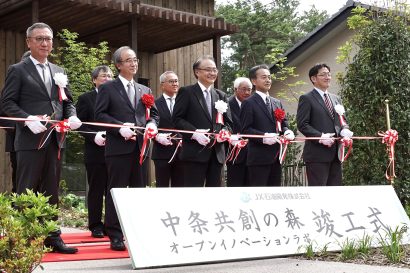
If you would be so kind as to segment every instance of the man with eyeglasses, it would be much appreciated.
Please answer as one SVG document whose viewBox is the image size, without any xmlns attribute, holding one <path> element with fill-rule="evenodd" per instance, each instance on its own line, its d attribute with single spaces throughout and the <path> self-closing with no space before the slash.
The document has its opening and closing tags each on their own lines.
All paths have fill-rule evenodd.
<svg viewBox="0 0 410 273">
<path fill-rule="evenodd" d="M 88 191 L 87 199 L 88 215 L 88 226 L 92 237 L 96 238 L 100 238 L 104 237 L 104 226 L 102 219 L 103 203 L 108 183 L 108 177 L 104 154 L 105 146 L 105 137 L 106 133 L 104 127 L 97 127 L 84 124 L 82 127 L 82 135 L 85 139 L 84 148 L 84 160 L 87 173 Z M 112 80 L 113 74 L 110 68 L 105 65 L 95 67 L 91 74 L 92 81 L 95 87 L 94 89 L 79 96 L 78 101 L 76 105 L 78 116 L 82 121 L 91 122 L 95 122 L 95 103 L 98 91 L 101 85 L 106 82 Z"/>
<path fill-rule="evenodd" d="M 32 55 L 11 66 L 8 71 L 2 97 L 3 108 L 8 116 L 22 118 L 27 121 L 16 124 L 16 134 L 14 143 L 17 159 L 17 194 L 25 193 L 27 188 L 50 197 L 49 202 L 54 205 L 58 205 L 58 196 L 61 168 L 61 161 L 58 156 L 61 149 L 65 148 L 65 140 L 60 133 L 54 130 L 47 139 L 44 135 L 49 133 L 51 123 L 43 121 L 47 118 L 58 121 L 68 119 L 71 129 L 78 129 L 81 125 L 81 121 L 77 118 L 72 96 L 68 87 L 60 88 L 56 84 L 54 78 L 56 73 L 65 74 L 63 68 L 56 66 L 47 60 L 53 45 L 53 31 L 46 23 L 35 23 L 26 30 L 27 37 L 26 41 Z M 49 234 L 45 241 L 45 245 L 54 251 L 66 254 L 72 254 L 77 252 L 76 248 L 66 246 L 60 237 L 61 231 L 57 230 Z M 45 144 L 40 149 L 39 146 L 44 140 Z M 67 98 L 62 99 L 63 92 Z"/>
<path fill-rule="evenodd" d="M 115 80 L 106 82 L 100 86 L 96 101 L 95 112 L 96 119 L 100 122 L 122 125 L 124 126 L 120 128 L 106 127 L 105 157 L 108 173 L 108 183 L 107 194 L 105 200 L 105 231 L 110 238 L 112 250 L 121 251 L 125 250 L 125 246 L 123 242 L 123 235 L 110 191 L 113 188 L 140 187 L 146 187 L 144 177 L 146 174 L 147 169 L 140 165 L 139 161 L 140 153 L 143 142 L 143 132 L 137 133 L 133 128 L 134 126 L 143 127 L 154 135 L 157 133 L 157 126 L 159 122 L 159 117 L 157 109 L 154 104 L 150 109 L 150 116 L 146 119 L 146 106 L 141 99 L 144 95 L 147 96 L 152 94 L 151 89 L 143 85 L 136 82 L 134 78 L 138 70 L 138 65 L 139 61 L 134 50 L 127 46 L 119 47 L 114 53 L 113 58 L 114 64 L 119 73 L 118 77 Z M 145 154 L 148 154 L 149 150 L 147 147 Z"/>
<path fill-rule="evenodd" d="M 239 138 L 235 134 L 241 134 L 241 129 L 240 114 L 242 103 L 245 100 L 250 97 L 252 90 L 252 83 L 248 78 L 244 77 L 237 77 L 234 82 L 234 94 L 229 99 L 229 106 L 231 110 L 233 125 L 232 135 L 231 140 L 231 144 L 234 145 L 238 144 Z M 227 162 L 227 186 L 232 187 L 241 187 L 248 186 L 248 169 L 246 165 L 247 147 L 248 146 L 244 146 L 240 151 L 237 157 L 232 161 Z"/>
<path fill-rule="evenodd" d="M 181 138 L 182 135 L 164 131 L 157 134 L 153 147 L 152 156 L 155 166 L 156 187 L 180 187 L 184 186 L 183 179 L 183 170 L 181 162 L 177 155 L 174 156 L 179 140 L 172 139 L 172 137 Z M 159 76 L 161 93 L 163 94 L 155 101 L 160 117 L 159 128 L 173 129 L 175 126 L 172 120 L 172 115 L 179 86 L 178 76 L 172 71 L 166 71 Z"/>
<path fill-rule="evenodd" d="M 306 140 L 304 145 L 303 156 L 306 166 L 307 177 L 309 186 L 342 186 L 342 172 L 341 163 L 338 157 L 338 146 L 334 137 L 344 137 L 351 138 L 353 134 L 346 123 L 342 124 L 337 112 L 335 110 L 336 105 L 341 105 L 341 101 L 339 97 L 327 91 L 330 86 L 331 78 L 330 67 L 322 62 L 313 66 L 309 71 L 309 78 L 315 88 L 311 91 L 301 96 L 300 95 L 297 111 L 297 126 L 300 132 L 307 137 L 316 137 L 320 140 Z"/>
<path fill-rule="evenodd" d="M 193 69 L 194 75 L 198 82 L 192 85 L 181 87 L 178 92 L 173 114 L 173 119 L 177 129 L 193 131 L 195 133 L 184 133 L 181 151 L 179 155 L 184 164 L 184 185 L 190 187 L 216 187 L 221 186 L 221 171 L 226 157 L 225 150 L 224 139 L 218 137 L 215 139 L 207 133 L 221 133 L 221 131 L 230 132 L 232 127 L 232 122 L 229 107 L 223 113 L 223 124 L 217 122 L 217 110 L 214 105 L 218 101 L 227 103 L 227 97 L 225 93 L 213 87 L 215 81 L 218 73 L 214 59 L 210 56 L 203 56 L 196 61 L 193 65 Z"/>
</svg>

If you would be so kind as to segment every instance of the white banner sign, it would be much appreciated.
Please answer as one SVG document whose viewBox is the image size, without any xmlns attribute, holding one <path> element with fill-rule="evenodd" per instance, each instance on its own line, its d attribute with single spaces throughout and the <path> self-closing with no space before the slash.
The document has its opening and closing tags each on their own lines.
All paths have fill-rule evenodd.
<svg viewBox="0 0 410 273">
<path fill-rule="evenodd" d="M 306 245 L 314 245 L 320 248 L 326 246 L 328 250 L 337 250 L 348 239 L 360 240 L 366 235 L 373 237 L 373 245 L 377 245 L 381 236 L 384 236 L 388 228 L 396 229 L 405 225 L 409 226 L 409 219 L 391 186 L 344 186 L 342 187 L 282 187 L 220 188 L 134 188 L 112 189 L 112 193 L 134 268 L 141 268 L 242 259 L 279 256 L 303 252 Z M 404 243 L 410 242 L 407 232 L 404 237 Z"/>
</svg>

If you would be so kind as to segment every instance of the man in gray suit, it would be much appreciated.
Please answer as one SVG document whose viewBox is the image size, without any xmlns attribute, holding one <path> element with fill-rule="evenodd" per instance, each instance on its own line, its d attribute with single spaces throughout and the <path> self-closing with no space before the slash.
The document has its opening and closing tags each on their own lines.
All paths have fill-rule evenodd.
<svg viewBox="0 0 410 273">
<path fill-rule="evenodd" d="M 341 105 L 341 101 L 339 97 L 333 94 L 328 93 L 327 89 L 329 88 L 331 79 L 330 67 L 325 64 L 317 64 L 309 70 L 309 77 L 314 86 L 313 90 L 305 94 L 300 97 L 297 112 L 297 126 L 300 132 L 307 137 L 320 137 L 320 140 L 307 140 L 304 147 L 303 156 L 306 166 L 308 182 L 309 186 L 340 186 L 342 183 L 342 172 L 341 163 L 338 157 L 337 146 L 333 137 L 352 137 L 354 133 L 349 130 L 348 124 L 342 124 L 334 108 L 337 104 Z"/>
<path fill-rule="evenodd" d="M 26 119 L 25 122 L 17 123 L 15 128 L 16 132 L 14 144 L 17 158 L 17 187 L 16 191 L 19 195 L 29 189 L 50 196 L 49 203 L 58 205 L 58 192 L 61 169 L 61 161 L 58 157 L 59 151 L 65 147 L 65 142 L 60 133 L 55 131 L 47 138 L 42 148 L 38 149 L 50 124 L 46 126 L 42 120 L 46 117 L 56 120 L 68 119 L 71 129 L 76 129 L 81 126 L 81 122 L 76 116 L 76 112 L 69 88 L 59 88 L 54 79 L 57 72 L 64 76 L 64 69 L 49 62 L 47 58 L 52 49 L 53 43 L 53 31 L 46 23 L 35 23 L 27 29 L 27 45 L 32 55 L 11 66 L 8 71 L 2 97 L 3 109 L 7 116 Z M 77 252 L 76 248 L 67 247 L 61 239 L 59 230 L 50 234 L 45 241 L 45 245 L 60 253 L 71 254 Z M 63 92 L 67 98 L 60 99 Z"/>
</svg>

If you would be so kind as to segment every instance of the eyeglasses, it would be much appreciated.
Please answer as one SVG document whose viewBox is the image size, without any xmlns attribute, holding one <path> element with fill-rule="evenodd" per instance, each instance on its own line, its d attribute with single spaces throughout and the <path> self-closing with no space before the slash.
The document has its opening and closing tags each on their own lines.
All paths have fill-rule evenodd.
<svg viewBox="0 0 410 273">
<path fill-rule="evenodd" d="M 29 38 L 33 38 L 36 43 L 40 44 L 44 42 L 49 43 L 50 43 L 54 40 L 53 39 L 52 37 L 46 37 L 38 36 L 36 37 L 27 37 Z"/>
<path fill-rule="evenodd" d="M 110 74 L 99 74 L 98 77 L 105 78 L 111 78 L 114 77 Z"/>
<path fill-rule="evenodd" d="M 197 68 L 198 70 L 202 70 L 207 72 L 208 73 L 212 73 L 212 72 L 214 73 L 218 73 L 218 69 L 216 68 Z"/>
<path fill-rule="evenodd" d="M 139 59 L 137 58 L 131 58 L 127 59 L 123 61 L 120 62 L 130 64 L 133 63 L 139 63 Z"/>
<path fill-rule="evenodd" d="M 179 82 L 178 79 L 174 79 L 176 80 L 168 80 L 161 83 L 164 83 L 175 84 Z"/>
<path fill-rule="evenodd" d="M 330 77 L 331 77 L 331 73 L 320 73 L 322 74 L 317 74 L 318 77 L 327 77 L 325 76 Z"/>
<path fill-rule="evenodd" d="M 243 92 L 251 92 L 252 90 L 252 88 L 248 88 L 244 87 L 245 88 L 238 88 L 238 91 Z"/>
</svg>

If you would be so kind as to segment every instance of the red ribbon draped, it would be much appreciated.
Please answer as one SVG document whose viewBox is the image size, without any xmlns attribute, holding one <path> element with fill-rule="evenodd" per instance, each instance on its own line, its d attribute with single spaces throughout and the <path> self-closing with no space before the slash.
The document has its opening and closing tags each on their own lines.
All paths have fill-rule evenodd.
<svg viewBox="0 0 410 273">
<path fill-rule="evenodd" d="M 398 132 L 395 130 L 390 129 L 385 132 L 378 132 L 378 135 L 382 137 L 382 143 L 386 143 L 389 161 L 389 162 L 388 166 L 386 170 L 385 177 L 390 181 L 391 181 L 396 177 L 395 170 L 395 152 L 394 148 L 395 144 L 398 140 Z M 389 172 L 390 169 L 390 174 Z"/>
<path fill-rule="evenodd" d="M 149 147 L 148 141 L 149 141 L 157 135 L 154 133 L 154 129 L 150 128 L 146 128 L 144 133 L 143 142 L 140 153 L 140 158 L 139 163 L 141 166 L 145 158 L 145 152 L 148 145 Z"/>
<path fill-rule="evenodd" d="M 343 137 L 343 138 L 339 140 L 339 146 L 338 153 L 339 159 L 341 162 L 342 163 L 347 159 L 351 152 L 353 143 L 353 140 L 350 138 Z M 345 152 L 345 148 L 348 147 L 348 150 L 346 154 Z"/>
</svg>

